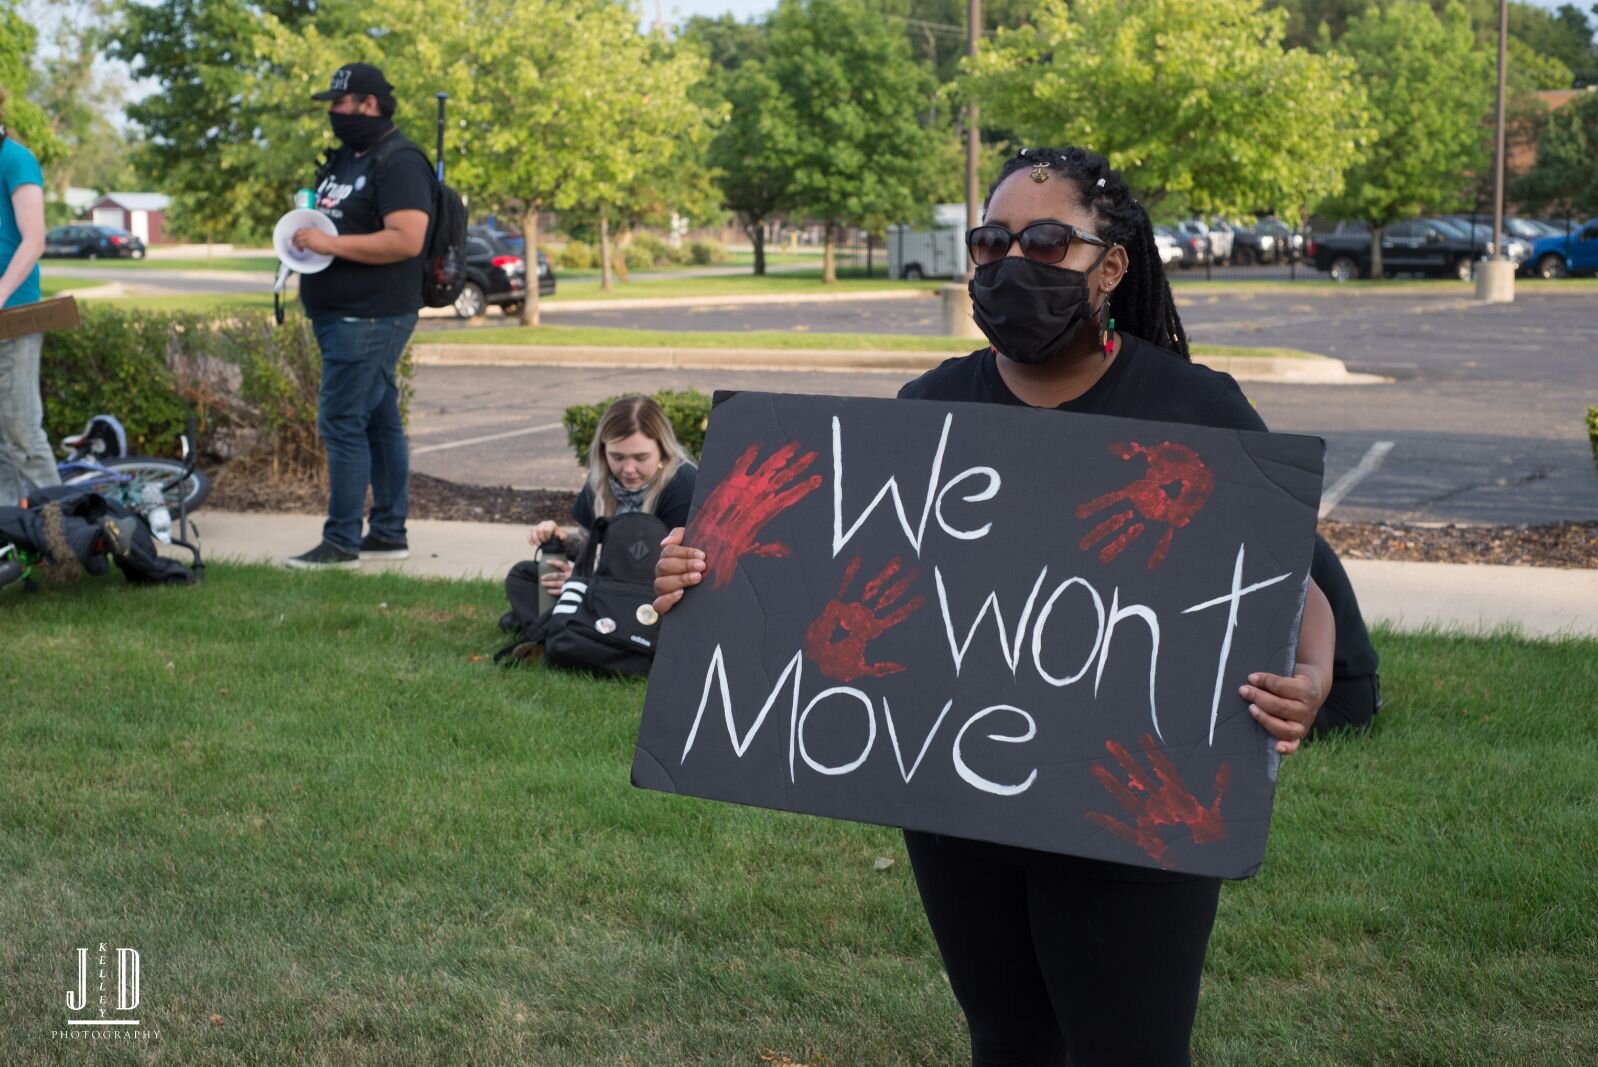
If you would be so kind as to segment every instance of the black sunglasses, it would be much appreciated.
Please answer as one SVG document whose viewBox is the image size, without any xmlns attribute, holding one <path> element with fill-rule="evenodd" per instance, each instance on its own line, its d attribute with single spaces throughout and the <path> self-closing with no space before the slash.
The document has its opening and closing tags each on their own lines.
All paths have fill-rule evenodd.
<svg viewBox="0 0 1598 1067">
<path fill-rule="evenodd" d="M 1065 258 L 1072 242 L 1079 241 L 1108 249 L 1111 243 L 1091 233 L 1080 230 L 1068 224 L 1050 221 L 1031 223 L 1016 234 L 1002 226 L 989 224 L 970 229 L 966 235 L 966 243 L 973 263 L 979 266 L 994 262 L 1007 256 L 1012 245 L 1019 240 L 1022 255 L 1027 259 L 1047 264 L 1058 264 Z"/>
</svg>

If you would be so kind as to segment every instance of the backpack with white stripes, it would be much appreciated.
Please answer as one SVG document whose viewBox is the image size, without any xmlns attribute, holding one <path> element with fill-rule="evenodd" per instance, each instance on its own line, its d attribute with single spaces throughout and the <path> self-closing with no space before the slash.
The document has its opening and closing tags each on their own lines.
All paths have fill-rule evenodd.
<svg viewBox="0 0 1598 1067">
<path fill-rule="evenodd" d="M 643 511 L 596 520 L 592 533 L 553 607 L 520 634 L 519 641 L 496 654 L 495 662 L 514 663 L 533 658 L 542 645 L 544 661 L 551 667 L 613 675 L 647 675 L 652 662 L 659 632 L 659 619 L 653 607 L 653 579 L 661 542 L 668 532 L 662 520 Z"/>
</svg>

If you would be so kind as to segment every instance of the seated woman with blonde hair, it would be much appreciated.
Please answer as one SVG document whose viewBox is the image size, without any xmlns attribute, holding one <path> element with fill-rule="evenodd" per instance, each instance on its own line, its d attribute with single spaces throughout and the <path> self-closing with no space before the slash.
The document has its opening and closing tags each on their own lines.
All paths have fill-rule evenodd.
<svg viewBox="0 0 1598 1067">
<path fill-rule="evenodd" d="M 510 630 L 515 616 L 524 624 L 536 619 L 539 587 L 548 595 L 558 594 L 597 519 L 641 510 L 659 517 L 668 529 L 686 524 L 698 469 L 678 441 L 669 419 L 655 400 L 638 394 L 616 400 L 603 414 L 590 447 L 588 478 L 571 511 L 575 526 L 562 530 L 554 519 L 542 520 L 531 528 L 527 541 L 537 550 L 558 542 L 566 558 L 547 560 L 550 565 L 540 579 L 536 560 L 519 563 L 507 574 L 506 589 L 513 609 L 501 623 Z"/>
</svg>

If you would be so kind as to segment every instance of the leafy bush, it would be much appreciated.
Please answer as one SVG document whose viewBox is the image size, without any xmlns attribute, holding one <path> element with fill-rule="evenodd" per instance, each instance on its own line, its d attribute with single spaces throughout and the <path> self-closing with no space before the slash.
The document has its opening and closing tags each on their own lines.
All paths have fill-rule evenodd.
<svg viewBox="0 0 1598 1067">
<path fill-rule="evenodd" d="M 729 258 L 728 254 L 720 242 L 712 238 L 701 238 L 690 242 L 688 246 L 688 254 L 690 262 L 697 266 L 713 265 L 727 262 Z"/>
<path fill-rule="evenodd" d="M 697 461 L 702 452 L 712 398 L 693 390 L 675 391 L 667 390 L 653 394 L 653 398 L 663 409 L 680 444 Z M 568 439 L 580 466 L 587 466 L 592 442 L 603 414 L 620 396 L 614 396 L 594 404 L 579 404 L 568 407 L 561 418 L 567 431 Z"/>
<path fill-rule="evenodd" d="M 190 409 L 199 416 L 202 446 L 212 458 L 227 459 L 266 476 L 321 479 L 325 469 L 316 423 L 322 360 L 309 321 L 298 314 L 279 327 L 267 311 L 233 311 L 211 314 L 149 312 L 90 306 L 78 328 L 46 334 L 44 367 L 41 374 L 47 429 L 53 438 L 78 431 L 90 416 L 104 411 L 122 420 L 133 452 L 172 455 Z M 406 413 L 411 395 L 411 357 L 407 351 L 400 365 L 401 412 Z"/>
<path fill-rule="evenodd" d="M 45 333 L 41 363 L 41 394 L 44 402 L 46 430 L 53 442 L 80 431 L 93 415 L 109 412 L 123 423 L 132 453 L 161 455 L 173 452 L 186 420 L 185 403 L 167 359 L 170 335 L 178 320 L 193 321 L 197 317 L 176 314 L 139 316 L 91 306 L 84 309 L 78 327 Z"/>
<path fill-rule="evenodd" d="M 651 268 L 655 265 L 655 258 L 651 249 L 646 245 L 634 243 L 625 247 L 622 251 L 622 260 L 628 271 Z"/>
<path fill-rule="evenodd" d="M 592 269 L 597 263 L 596 254 L 591 246 L 581 241 L 571 240 L 556 255 L 550 257 L 557 267 L 578 270 Z"/>
<path fill-rule="evenodd" d="M 628 247 L 628 266 L 634 269 L 634 250 L 643 250 L 649 257 L 648 262 L 638 261 L 644 266 L 684 265 L 690 262 L 690 250 L 680 247 L 673 248 L 664 238 L 646 231 L 637 233 Z"/>
<path fill-rule="evenodd" d="M 1588 407 L 1586 414 L 1586 425 L 1594 460 L 1595 470 L 1598 470 L 1598 407 Z"/>
</svg>

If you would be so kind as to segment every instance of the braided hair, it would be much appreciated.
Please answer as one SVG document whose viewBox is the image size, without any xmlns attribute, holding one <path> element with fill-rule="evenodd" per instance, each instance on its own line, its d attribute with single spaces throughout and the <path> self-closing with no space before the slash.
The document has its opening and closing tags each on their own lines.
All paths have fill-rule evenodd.
<svg viewBox="0 0 1598 1067">
<path fill-rule="evenodd" d="M 984 210 L 1001 183 L 1017 171 L 1046 164 L 1050 173 L 1067 179 L 1075 186 L 1079 205 L 1092 213 L 1099 222 L 1098 235 L 1126 249 L 1130 264 L 1115 294 L 1116 325 L 1130 334 L 1191 359 L 1186 332 L 1179 318 L 1154 237 L 1152 223 L 1119 172 L 1112 169 L 1106 157 L 1077 147 L 1023 149 L 1006 162 L 984 199 Z"/>
</svg>

